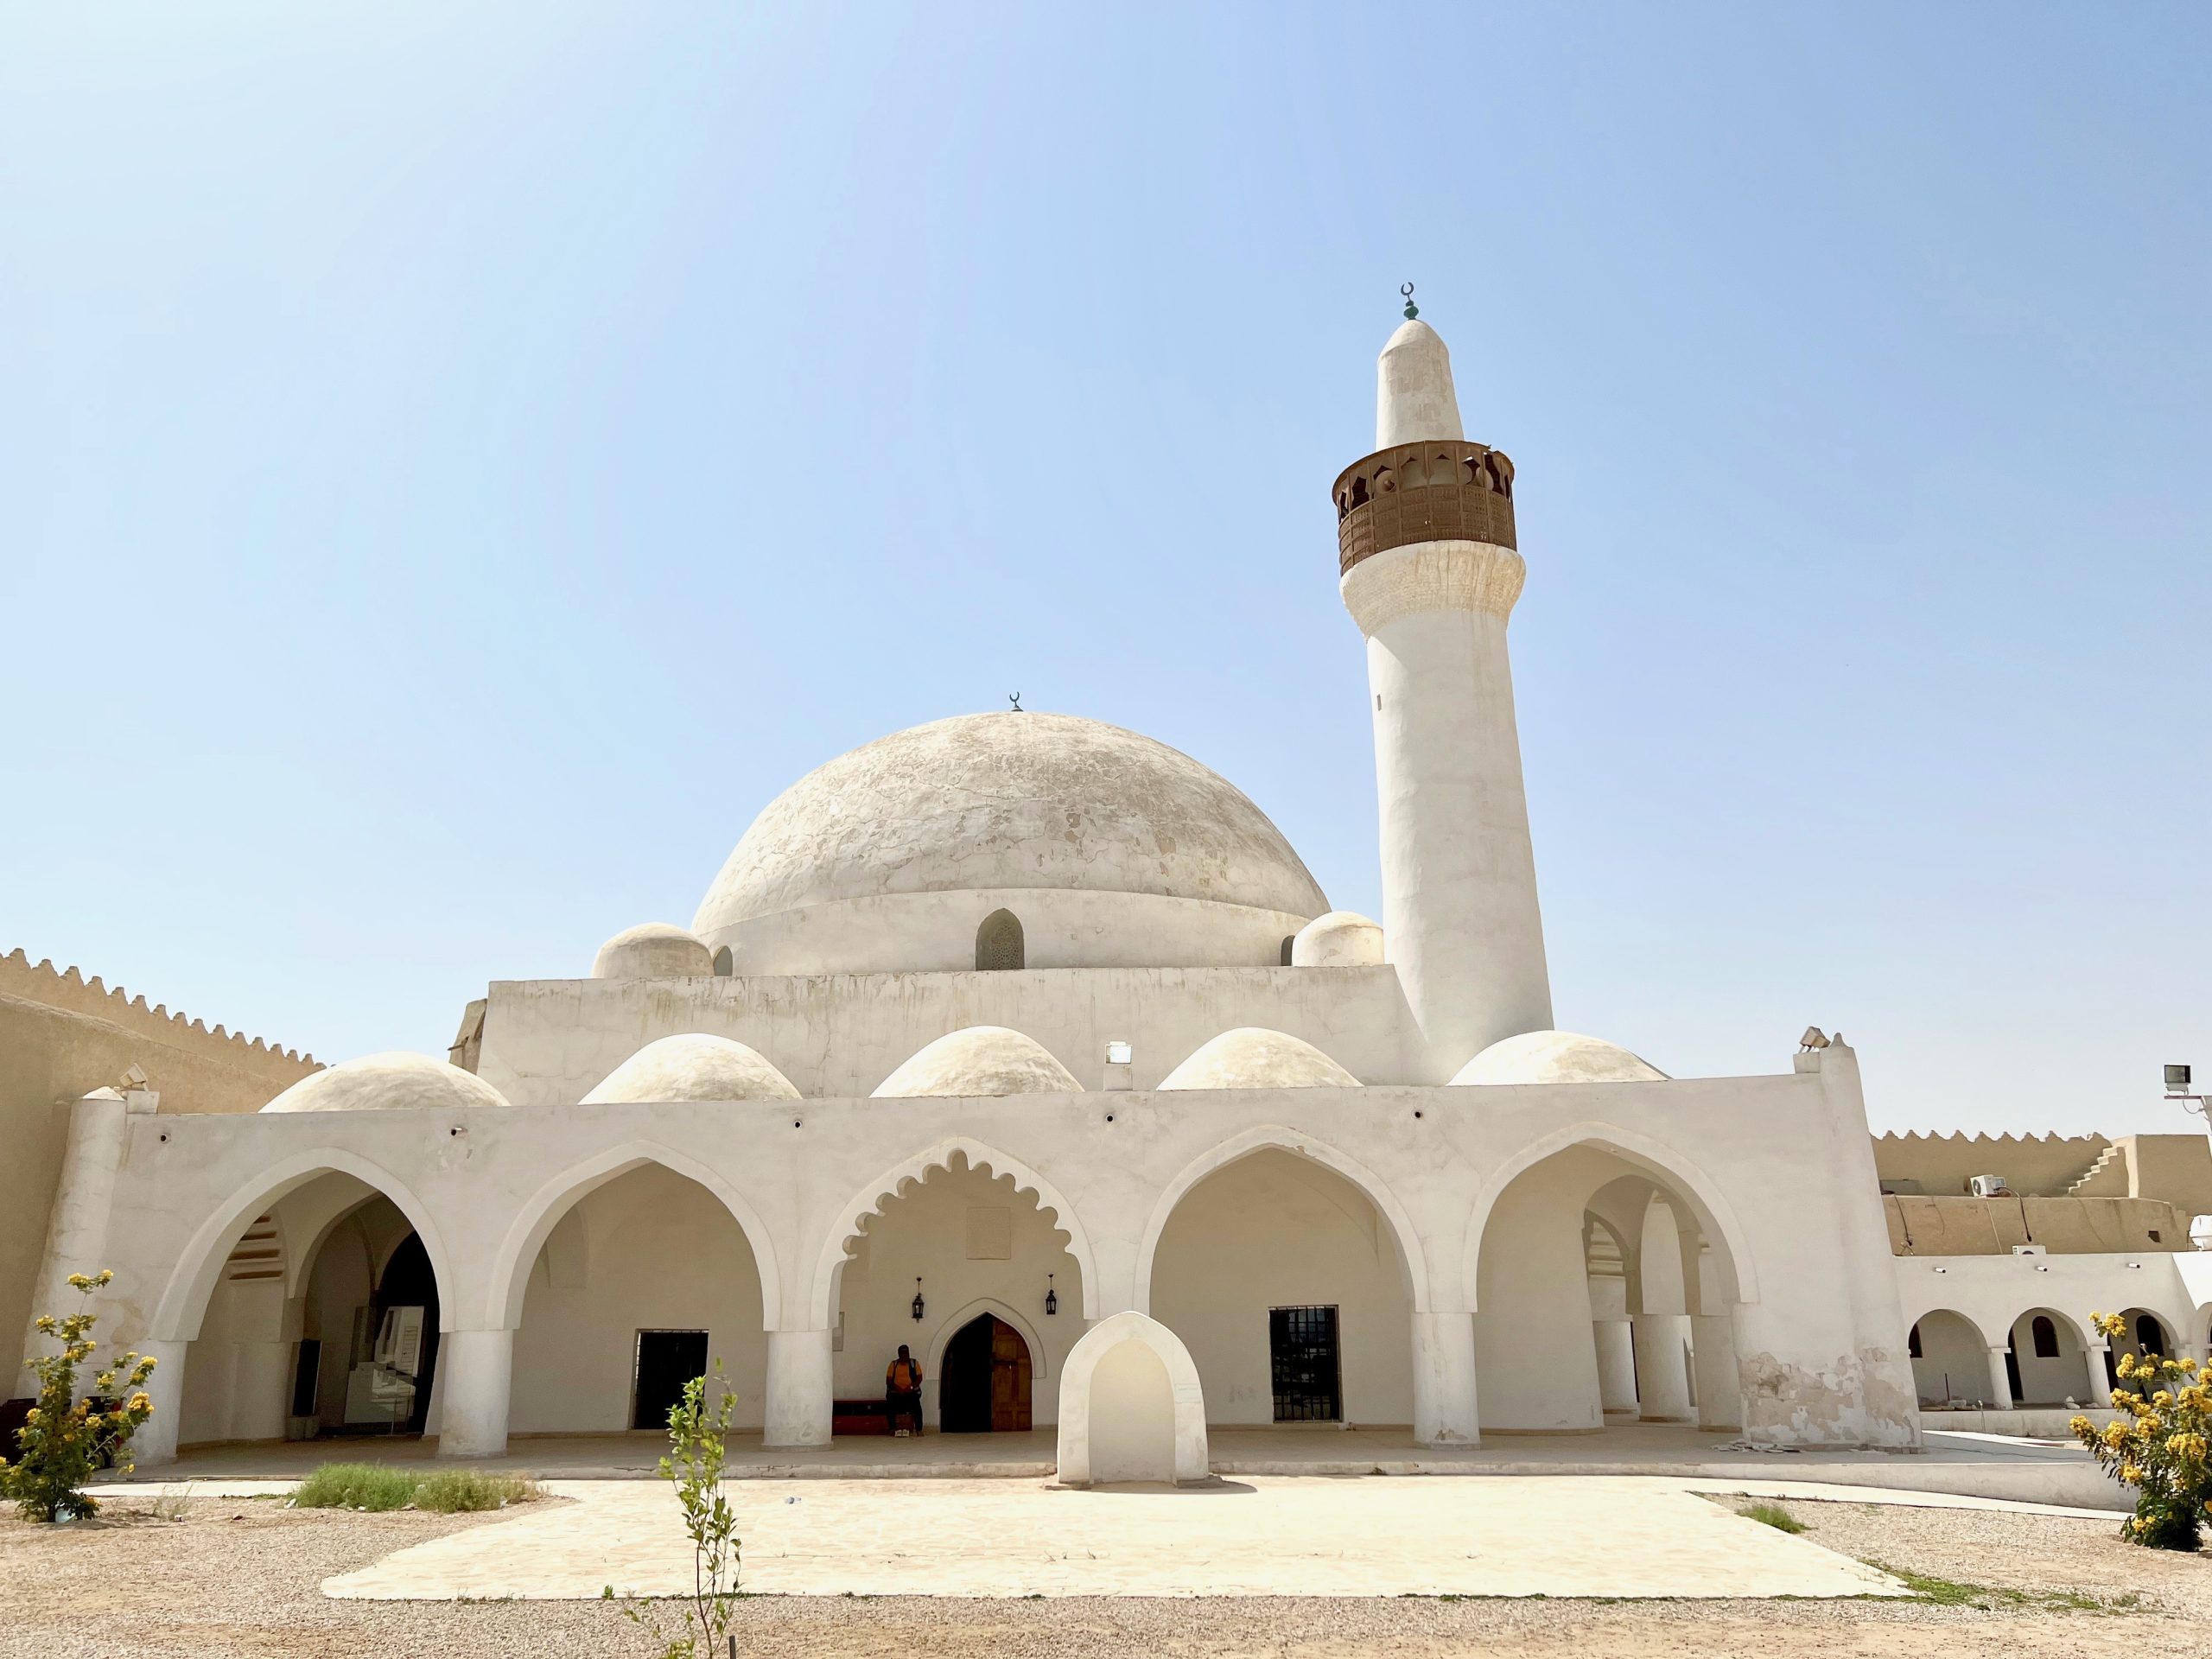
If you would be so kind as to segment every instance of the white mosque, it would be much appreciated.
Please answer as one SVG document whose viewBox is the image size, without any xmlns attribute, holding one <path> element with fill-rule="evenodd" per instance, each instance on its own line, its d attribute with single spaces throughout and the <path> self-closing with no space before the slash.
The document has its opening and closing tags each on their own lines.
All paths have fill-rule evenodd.
<svg viewBox="0 0 2212 1659">
<path fill-rule="evenodd" d="M 315 1071 L 254 1113 L 160 1112 L 147 1092 L 100 1090 L 76 1107 L 40 1278 L 42 1308 L 69 1272 L 112 1267 L 102 1330 L 160 1358 L 142 1463 L 194 1443 L 415 1429 L 457 1457 L 499 1453 L 512 1437 L 653 1427 L 683 1380 L 721 1360 L 743 1423 L 774 1448 L 885 1432 L 884 1369 L 902 1343 L 922 1362 L 927 1434 L 1057 1428 L 1062 1477 L 1074 1482 L 1205 1471 L 1207 1426 L 1400 1425 L 1428 1446 L 1650 1421 L 1693 1424 L 1758 1445 L 1916 1447 L 1937 1326 L 1929 1258 L 1902 1254 L 1848 1046 L 1804 1046 L 1775 1075 L 1681 1079 L 1600 1039 L 1555 1030 L 1516 726 L 1507 623 L 1523 586 L 1511 462 L 1464 435 L 1445 343 L 1409 310 L 1381 355 L 1376 448 L 1335 481 L 1341 595 L 1367 650 L 1381 818 L 1382 918 L 1335 912 L 1297 854 L 1251 799 L 1196 760 L 1129 730 L 1040 711 L 965 715 L 899 732 L 828 762 L 766 805 L 707 888 L 689 928 L 648 924 L 607 942 L 588 976 L 492 983 L 446 1061 L 382 1054 Z M 2044 1349 L 2030 1299 L 1975 1323 L 1958 1362 L 1980 1405 L 2007 1405 Z M 2166 1306 L 2171 1341 L 2202 1343 L 2196 1299 L 2137 1275 L 2125 1300 Z M 1996 1306 L 2018 1258 L 1976 1245 L 1958 1258 Z M 2074 1383 L 2098 1281 L 2068 1287 Z M 2034 1351 L 1998 1356 L 2017 1313 Z"/>
</svg>

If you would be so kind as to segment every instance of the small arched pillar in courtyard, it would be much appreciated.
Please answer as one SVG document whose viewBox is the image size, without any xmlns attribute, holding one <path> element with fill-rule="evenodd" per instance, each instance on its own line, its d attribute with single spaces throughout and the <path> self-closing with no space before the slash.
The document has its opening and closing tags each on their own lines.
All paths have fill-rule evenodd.
<svg viewBox="0 0 2212 1659">
<path fill-rule="evenodd" d="M 1121 1482 L 1198 1482 L 1209 1478 L 1205 1403 L 1197 1367 L 1180 1339 L 1166 1326 L 1141 1313 L 1126 1311 L 1098 1322 L 1071 1350 L 1064 1367 L 1058 1400 L 1058 1469 L 1062 1484 L 1079 1487 Z"/>
</svg>

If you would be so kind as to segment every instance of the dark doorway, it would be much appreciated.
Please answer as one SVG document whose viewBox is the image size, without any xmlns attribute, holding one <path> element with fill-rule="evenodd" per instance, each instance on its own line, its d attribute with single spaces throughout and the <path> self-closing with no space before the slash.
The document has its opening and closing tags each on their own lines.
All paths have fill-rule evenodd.
<svg viewBox="0 0 2212 1659">
<path fill-rule="evenodd" d="M 639 1330 L 637 1338 L 632 1428 L 665 1430 L 671 1410 L 681 1402 L 684 1389 L 693 1380 L 706 1375 L 709 1335 L 705 1331 Z"/>
<path fill-rule="evenodd" d="M 1337 1307 L 1326 1306 L 1275 1307 L 1269 1312 L 1269 1338 L 1274 1421 L 1278 1422 L 1338 1421 L 1341 1417 L 1340 1374 Z"/>
<path fill-rule="evenodd" d="M 378 1356 L 398 1376 L 412 1376 L 415 1391 L 403 1432 L 420 1434 L 424 1430 L 432 1390 L 439 1342 L 440 1306 L 435 1278 L 419 1236 L 410 1230 L 392 1253 L 378 1279 L 371 1306 L 370 1332 L 381 1335 L 393 1310 L 420 1310 L 418 1328 L 410 1317 L 390 1323 L 398 1338 L 390 1354 Z M 404 1338 L 410 1329 L 417 1329 L 419 1340 L 411 1344 Z"/>
<path fill-rule="evenodd" d="M 954 1335 L 945 1348 L 939 1382 L 940 1427 L 943 1433 L 1024 1432 L 1032 1428 L 1032 1357 L 1024 1338 L 1014 1326 L 987 1313 L 969 1321 Z"/>
</svg>

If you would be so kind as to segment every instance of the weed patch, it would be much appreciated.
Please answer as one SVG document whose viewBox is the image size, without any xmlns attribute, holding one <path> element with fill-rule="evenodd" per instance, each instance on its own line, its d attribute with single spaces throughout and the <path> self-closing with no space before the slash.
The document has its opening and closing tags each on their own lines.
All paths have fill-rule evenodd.
<svg viewBox="0 0 2212 1659">
<path fill-rule="evenodd" d="M 412 1498 L 416 1509 L 440 1513 L 472 1512 L 495 1510 L 543 1496 L 535 1481 L 467 1468 L 442 1471 L 421 1481 Z"/>
<path fill-rule="evenodd" d="M 1808 1530 L 1807 1524 L 1798 1520 L 1779 1504 L 1769 1502 L 1753 1503 L 1736 1512 L 1740 1516 L 1789 1535 L 1800 1535 Z"/>
<path fill-rule="evenodd" d="M 421 1478 L 412 1472 L 387 1466 L 359 1463 L 326 1463 L 309 1472 L 293 1496 L 294 1505 L 302 1509 L 330 1508 L 372 1511 L 389 1511 L 405 1508 L 414 1502 Z"/>
<path fill-rule="evenodd" d="M 2139 1605 L 2139 1596 L 2133 1592 L 2107 1597 L 2072 1590 L 2027 1592 L 2004 1586 L 1980 1585 L 1921 1573 L 1871 1560 L 1866 1563 L 1902 1581 L 1916 1598 L 1931 1605 L 1970 1607 L 1986 1611 L 2027 1610 L 2113 1613 L 2133 1611 Z"/>
</svg>

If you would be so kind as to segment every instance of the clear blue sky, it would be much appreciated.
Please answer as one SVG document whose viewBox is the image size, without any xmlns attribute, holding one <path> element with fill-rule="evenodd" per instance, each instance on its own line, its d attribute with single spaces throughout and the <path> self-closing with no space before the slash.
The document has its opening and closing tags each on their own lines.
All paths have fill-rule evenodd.
<svg viewBox="0 0 2212 1659">
<path fill-rule="evenodd" d="M 1373 363 L 1408 278 L 1452 347 L 1469 432 L 1514 454 L 1529 582 L 1512 640 L 1559 1021 L 1629 1044 L 1675 1073 L 1779 1070 L 1808 1020 L 1859 1045 L 1877 1127 L 2183 1128 L 2156 1067 L 2212 1056 L 2212 29 L 2202 7 L 1096 8 L 580 7 L 10 6 L 0 11 L 0 644 L 10 699 L 0 766 L 0 940 L 321 1056 L 442 1045 L 488 978 L 581 975 L 602 937 L 647 918 L 683 921 L 760 805 L 826 757 L 899 726 L 1024 700 L 1153 733 L 1229 774 L 1283 826 L 1338 905 L 1379 907 L 1363 649 L 1336 596 L 1330 480 L 1371 444 Z"/>
</svg>

